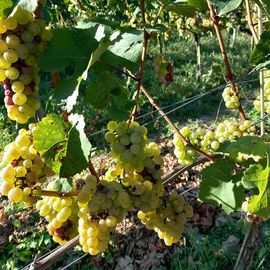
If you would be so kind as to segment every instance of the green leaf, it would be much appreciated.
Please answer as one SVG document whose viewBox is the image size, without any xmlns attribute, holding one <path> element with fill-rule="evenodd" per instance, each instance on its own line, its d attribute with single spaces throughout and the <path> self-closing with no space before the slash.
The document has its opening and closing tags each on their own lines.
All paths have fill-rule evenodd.
<svg viewBox="0 0 270 270">
<path fill-rule="evenodd" d="M 0 0 L 0 16 L 3 17 L 7 17 L 4 15 L 8 15 L 8 14 L 12 8 L 13 4 L 13 1 L 11 0 Z"/>
<path fill-rule="evenodd" d="M 60 178 L 56 180 L 55 179 L 54 186 L 54 190 L 58 192 L 64 193 L 71 192 L 72 190 L 72 182 L 69 180 L 64 178 Z"/>
<path fill-rule="evenodd" d="M 44 154 L 55 146 L 58 146 L 62 144 L 67 142 L 68 138 L 67 133 L 70 129 L 71 128 L 71 124 L 67 122 L 65 122 L 63 118 L 59 116 L 53 115 L 47 115 L 49 116 L 43 118 L 36 126 L 36 129 L 33 135 L 33 142 L 36 149 L 37 149 L 41 156 L 45 155 Z"/>
<path fill-rule="evenodd" d="M 204 0 L 178 0 L 174 1 L 166 0 L 159 0 L 164 7 L 170 11 L 172 11 L 180 15 L 184 15 L 185 16 L 190 17 L 194 16 L 196 12 L 205 12 L 203 11 L 207 10 L 207 2 Z"/>
<path fill-rule="evenodd" d="M 65 69 L 69 67 L 73 67 L 73 71 L 72 75 L 80 75 L 85 69 L 89 60 L 91 53 L 98 47 L 98 43 L 95 38 L 95 36 L 98 26 L 87 29 L 63 28 L 52 29 L 53 36 L 47 47 L 43 53 L 39 60 L 39 65 L 42 70 L 49 72 L 56 71 L 60 71 Z"/>
<path fill-rule="evenodd" d="M 94 65 L 96 61 L 98 61 L 101 56 L 109 46 L 112 42 L 110 41 L 106 41 L 108 42 L 101 42 L 96 50 L 91 54 L 90 59 L 86 68 L 82 74 L 77 80 L 78 81 L 74 91 L 67 99 L 66 102 L 66 108 L 68 112 L 72 112 L 71 111 L 76 103 L 79 95 L 79 90 L 82 80 L 86 80 L 88 76 L 88 72 L 90 68 L 90 67 Z"/>
<path fill-rule="evenodd" d="M 73 92 L 76 87 L 77 83 L 76 77 L 71 77 L 67 78 L 60 78 L 57 82 L 56 87 L 54 93 L 54 97 L 59 101 L 65 101 L 68 97 L 72 95 Z"/>
<path fill-rule="evenodd" d="M 113 119 L 120 121 L 126 120 L 128 117 L 131 109 L 134 105 L 134 101 L 130 100 L 128 96 L 128 90 L 122 87 L 114 90 L 112 94 L 111 101 L 110 105 L 106 110 L 109 116 Z"/>
<path fill-rule="evenodd" d="M 0 0 L 0 16 L 4 17 L 8 17 L 14 11 L 16 7 L 20 6 L 22 8 L 27 10 L 31 12 L 34 12 L 36 9 L 38 5 L 38 0 Z"/>
<path fill-rule="evenodd" d="M 268 17 L 270 20 L 270 4 L 269 0 L 255 0 L 255 1 L 262 9 Z"/>
<path fill-rule="evenodd" d="M 105 109 L 112 119 L 119 120 L 124 120 L 128 116 L 129 112 L 133 105 L 133 101 L 129 100 L 129 93 L 126 88 L 122 87 L 122 82 L 115 77 L 114 73 L 108 72 L 102 72 L 104 73 L 99 73 L 92 77 L 86 89 L 86 100 L 93 105 L 96 109 Z"/>
<path fill-rule="evenodd" d="M 67 145 L 66 156 L 63 158 L 62 165 L 60 172 L 60 177 L 67 177 L 75 175 L 77 173 L 82 171 L 88 167 L 88 159 L 90 155 L 91 145 L 84 132 L 85 123 L 82 115 L 75 114 L 69 116 L 69 120 L 73 123 L 73 126 L 69 133 L 69 137 Z"/>
<path fill-rule="evenodd" d="M 235 159 L 240 156 L 238 155 L 241 154 L 245 154 L 251 156 L 255 156 L 264 157 L 266 156 L 266 152 L 268 148 L 266 144 L 264 142 L 262 138 L 254 136 L 246 136 L 240 138 L 235 142 L 226 142 L 222 144 L 219 150 L 221 152 L 230 154 L 231 158 Z"/>
<path fill-rule="evenodd" d="M 262 68 L 269 65 L 270 57 L 270 31 L 264 31 L 261 36 L 259 43 L 256 46 L 251 54 L 251 61 L 258 66 L 257 69 L 260 68 Z"/>
<path fill-rule="evenodd" d="M 93 67 L 100 59 L 104 62 L 114 65 L 114 66 L 121 65 L 133 69 L 135 64 L 136 66 L 142 50 L 143 37 L 141 33 L 137 31 L 136 32 L 122 33 L 121 36 L 119 31 L 114 31 L 106 26 L 95 24 L 89 24 L 92 26 L 87 29 L 58 29 L 53 31 L 53 37 L 49 45 L 39 62 L 39 65 L 46 71 L 60 71 L 68 68 L 73 70 L 68 79 L 65 79 L 59 82 L 56 89 L 56 95 L 64 101 L 66 102 L 66 108 L 69 113 L 75 104 L 79 95 L 79 90 L 82 80 L 87 80 L 89 69 Z M 58 95 L 57 91 L 61 91 Z M 99 72 L 103 72 L 101 69 Z"/>
<path fill-rule="evenodd" d="M 242 1 L 243 0 L 230 0 L 222 9 L 219 13 L 218 15 L 221 16 L 225 14 L 229 13 L 235 10 L 241 5 Z"/>
<path fill-rule="evenodd" d="M 221 205 L 223 209 L 226 213 L 230 213 L 240 208 L 245 198 L 244 188 L 241 184 L 241 172 L 234 176 L 233 177 L 232 173 L 237 164 L 227 158 L 218 160 L 218 161 L 205 168 L 202 172 L 202 176 L 203 180 L 200 186 L 199 199 L 205 202 L 217 205 Z"/>
<path fill-rule="evenodd" d="M 168 29 L 165 25 L 161 24 L 157 24 L 153 26 L 149 24 L 146 24 L 145 27 L 148 33 L 159 32 L 159 33 L 163 33 L 167 31 Z"/>
<path fill-rule="evenodd" d="M 86 100 L 90 103 L 96 108 L 99 109 L 103 109 L 107 105 L 110 100 L 110 95 L 112 91 L 119 87 L 119 82 L 116 78 L 113 73 L 109 72 L 102 72 L 104 73 L 99 73 L 92 77 L 86 89 Z"/>
<path fill-rule="evenodd" d="M 244 173 L 242 180 L 243 184 L 246 188 L 251 189 L 256 188 L 260 193 L 252 195 L 251 196 L 248 202 L 248 211 L 254 214 L 264 217 L 269 217 L 270 213 L 270 193 L 269 172 L 269 157 L 265 169 L 261 164 L 257 165 L 251 165 Z"/>
<path fill-rule="evenodd" d="M 55 116 L 51 115 L 44 118 L 38 123 L 33 135 L 33 142 L 36 148 L 44 159 L 46 164 L 52 167 L 52 169 L 62 177 L 69 177 L 81 172 L 82 170 L 86 169 L 91 146 L 83 130 L 85 125 L 83 117 L 77 114 L 68 116 L 71 122 L 65 122 L 63 118 L 59 116 Z"/>
</svg>

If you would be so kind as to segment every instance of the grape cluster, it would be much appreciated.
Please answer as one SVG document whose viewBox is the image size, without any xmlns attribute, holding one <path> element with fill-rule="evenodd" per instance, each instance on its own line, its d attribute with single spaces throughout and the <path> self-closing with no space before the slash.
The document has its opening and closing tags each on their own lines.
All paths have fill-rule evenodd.
<svg viewBox="0 0 270 270">
<path fill-rule="evenodd" d="M 163 196 L 161 206 L 154 211 L 148 212 L 143 211 L 139 211 L 137 215 L 147 229 L 156 231 L 159 238 L 164 240 L 164 243 L 168 246 L 178 242 L 184 230 L 184 226 L 187 218 L 191 218 L 193 215 L 193 209 L 190 204 L 185 201 L 184 197 L 174 192 L 172 194 Z"/>
<path fill-rule="evenodd" d="M 125 177 L 121 177 L 121 168 L 117 166 L 112 168 L 107 171 L 104 177 L 108 181 L 112 180 L 117 181 L 122 184 L 122 186 L 126 189 L 135 208 L 140 209 L 144 211 L 152 211 L 159 207 L 161 201 L 160 200 L 163 194 L 164 188 L 161 181 L 161 178 L 155 180 L 151 175 L 147 175 L 143 173 L 139 173 L 135 171 L 130 173 L 126 173 Z"/>
<path fill-rule="evenodd" d="M 147 142 L 146 133 L 147 135 L 147 128 L 140 126 L 138 122 L 133 122 L 128 125 L 128 123 L 123 121 L 118 123 L 114 121 L 108 123 L 107 127 L 109 131 L 105 135 L 105 140 L 110 143 L 111 152 L 111 156 L 117 160 L 118 164 L 126 170 L 130 171 L 137 170 L 141 171 L 144 169 L 143 162 L 145 158 L 144 152 L 144 148 Z"/>
<path fill-rule="evenodd" d="M 3 155 L 1 164 L 5 165 L 0 172 L 0 176 L 3 181 L 0 188 L 1 194 L 8 196 L 9 200 L 16 203 L 22 201 L 28 204 L 33 203 L 33 198 L 31 195 L 31 189 L 34 185 L 43 183 L 48 176 L 52 174 L 52 170 L 42 161 L 39 155 L 32 142 L 32 134 L 35 127 L 34 123 L 29 125 L 29 130 L 21 129 L 19 133 L 14 142 L 10 143 L 5 147 Z"/>
<path fill-rule="evenodd" d="M 264 102 L 265 112 L 269 114 L 270 114 L 270 79 L 266 79 L 264 85 Z M 254 102 L 254 107 L 256 111 L 260 112 L 261 110 L 261 101 L 260 94 Z"/>
<path fill-rule="evenodd" d="M 223 100 L 224 98 L 225 105 L 227 108 L 232 109 L 238 108 L 240 104 L 239 101 L 239 99 L 237 95 L 238 91 L 238 87 L 237 85 L 235 86 L 236 92 L 236 93 L 233 91 L 232 86 L 228 85 L 224 90 L 222 94 Z"/>
<path fill-rule="evenodd" d="M 72 197 L 64 198 L 56 197 L 42 196 L 42 199 L 36 203 L 36 208 L 39 212 L 40 216 L 44 217 L 49 223 L 47 227 L 49 234 L 52 235 L 54 241 L 62 245 L 66 243 L 66 242 L 70 240 L 78 234 L 78 217 L 79 207 L 77 201 L 77 197 Z M 55 181 L 48 183 L 47 190 L 52 191 L 56 191 L 55 186 Z"/>
<path fill-rule="evenodd" d="M 101 180 L 97 183 L 95 176 L 88 176 L 85 181 L 86 183 L 82 190 L 78 196 L 78 201 L 81 208 L 79 212 L 79 226 L 80 244 L 82 245 L 84 252 L 88 252 L 92 255 L 96 255 L 106 250 L 107 249 L 110 237 L 110 233 L 123 218 L 126 213 L 132 208 L 132 202 L 128 193 L 121 184 L 113 179 Z"/>
<path fill-rule="evenodd" d="M 41 52 L 51 35 L 49 30 L 45 28 L 45 23 L 41 20 L 35 19 L 31 13 L 19 7 L 14 14 L 6 19 L 0 18 L 0 32 L 1 36 L 0 41 L 0 80 L 5 91 L 5 97 L 4 101 L 7 109 L 8 117 L 18 123 L 23 124 L 27 123 L 29 119 L 34 116 L 36 111 L 40 108 L 40 102 L 38 96 L 37 85 L 40 79 L 38 73 L 38 69 L 36 61 L 37 55 Z"/>
<path fill-rule="evenodd" d="M 239 138 L 243 136 L 251 135 L 255 135 L 256 128 L 252 125 L 252 121 L 247 120 L 240 124 L 234 120 L 226 120 L 218 124 L 215 131 L 208 128 L 204 129 L 200 128 L 195 128 L 192 130 L 188 127 L 183 127 L 180 131 L 184 137 L 192 143 L 192 144 L 197 146 L 205 152 L 216 152 L 219 148 L 221 143 L 227 140 L 234 141 Z M 173 141 L 175 148 L 174 152 L 179 161 L 180 165 L 189 165 L 193 163 L 197 156 L 196 151 L 189 149 L 184 145 L 179 136 L 175 133 Z"/>
</svg>

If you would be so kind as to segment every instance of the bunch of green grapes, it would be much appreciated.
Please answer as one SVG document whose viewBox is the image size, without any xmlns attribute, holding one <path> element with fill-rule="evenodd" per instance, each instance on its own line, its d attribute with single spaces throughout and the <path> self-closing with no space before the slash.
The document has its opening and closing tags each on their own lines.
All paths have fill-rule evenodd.
<svg viewBox="0 0 270 270">
<path fill-rule="evenodd" d="M 135 168 L 133 171 L 126 171 L 122 168 L 120 164 L 116 166 L 109 169 L 106 173 L 104 177 L 105 180 L 109 180 L 112 179 L 121 183 L 124 188 L 127 189 L 131 197 L 135 207 L 141 209 L 148 211 L 155 209 L 159 206 L 160 202 L 160 198 L 163 193 L 163 187 L 161 179 L 162 174 L 161 167 L 163 160 L 161 156 L 160 157 L 161 152 L 157 144 L 153 142 L 148 142 L 145 146 L 142 153 L 144 157 L 142 161 L 143 166 L 143 170 Z M 126 175 L 121 175 L 124 170 Z"/>
<path fill-rule="evenodd" d="M 14 14 L 6 19 L 0 18 L 0 32 L 1 36 L 0 41 L 0 81 L 5 91 L 5 97 L 4 101 L 7 109 L 8 117 L 18 123 L 23 124 L 27 123 L 29 119 L 34 116 L 36 111 L 40 108 L 40 102 L 38 96 L 37 84 L 39 83 L 38 68 L 36 59 L 38 55 L 44 48 L 51 35 L 49 31 L 42 20 L 35 19 L 31 13 L 19 7 Z"/>
<path fill-rule="evenodd" d="M 97 184 L 97 180 L 94 176 L 90 176 L 86 179 L 86 183 L 82 190 L 78 196 L 78 201 L 80 206 L 79 217 L 79 227 L 78 227 L 80 238 L 80 244 L 82 245 L 84 252 L 88 252 L 92 255 L 96 255 L 106 250 L 108 246 L 111 231 L 115 229 L 116 225 L 123 220 L 124 216 L 133 206 L 132 201 L 127 191 L 123 187 L 120 182 L 113 180 L 115 179 L 100 180 Z"/>
<path fill-rule="evenodd" d="M 247 120 L 242 123 L 238 123 L 238 122 L 232 119 L 228 119 L 219 124 L 218 125 L 215 132 L 215 136 L 218 140 L 221 143 L 227 140 L 231 141 L 235 141 L 237 139 L 241 137 L 250 135 L 251 136 L 255 135 L 256 130 L 256 126 L 252 126 L 252 122 L 251 120 Z"/>
<path fill-rule="evenodd" d="M 186 147 L 179 136 L 175 133 L 174 136 L 173 141 L 174 147 L 175 145 L 174 153 L 178 160 L 181 165 L 188 165 L 192 164 L 195 159 L 196 159 L 197 155 L 195 151 Z M 188 139 L 192 136 L 192 138 L 193 136 L 195 141 L 194 141 L 196 145 L 200 143 L 198 138 L 204 134 L 203 130 L 202 129 L 198 129 L 192 133 L 189 127 L 183 127 L 180 131 L 185 138 Z"/>
<path fill-rule="evenodd" d="M 40 216 L 44 217 L 49 223 L 47 226 L 47 228 L 54 241 L 62 245 L 73 238 L 78 234 L 78 217 L 79 207 L 77 201 L 77 197 L 72 197 L 62 198 L 56 197 L 42 196 L 42 199 L 36 203 L 36 208 L 39 212 Z M 55 181 L 48 183 L 47 190 L 50 191 L 56 191 L 55 185 Z"/>
<path fill-rule="evenodd" d="M 186 222 L 187 218 L 191 218 L 193 215 L 193 208 L 189 203 L 185 201 L 184 197 L 174 192 L 168 196 L 164 194 L 163 199 L 161 206 L 155 211 L 146 212 L 144 211 L 139 211 L 137 215 L 147 229 L 156 231 L 159 238 L 164 240 L 164 243 L 168 246 L 178 242 L 184 230 L 184 226 Z"/>
<path fill-rule="evenodd" d="M 39 155 L 32 142 L 32 135 L 35 128 L 34 124 L 29 124 L 29 130 L 21 129 L 19 133 L 14 142 L 10 143 L 5 147 L 2 159 L 2 163 L 3 167 L 0 173 L 0 176 L 3 181 L 2 181 L 0 189 L 1 194 L 8 196 L 9 200 L 16 203 L 22 201 L 28 203 L 33 202 L 33 198 L 31 195 L 31 188 L 35 185 L 40 184 L 44 182 L 48 176 L 52 174 L 52 170 L 42 161 Z"/>
<path fill-rule="evenodd" d="M 224 90 L 222 94 L 223 100 L 224 98 L 225 105 L 227 108 L 232 109 L 238 108 L 240 104 L 239 99 L 237 95 L 238 91 L 238 87 L 237 85 L 235 86 L 236 92 L 236 94 L 233 90 L 231 84 L 224 89 Z"/>
<path fill-rule="evenodd" d="M 189 127 L 185 127 L 180 130 L 183 136 L 193 144 L 201 149 L 205 152 L 210 153 L 218 151 L 221 143 L 227 140 L 234 141 L 243 136 L 251 135 L 255 135 L 256 128 L 252 124 L 252 120 L 247 120 L 242 123 L 241 124 L 234 120 L 225 120 L 217 125 L 216 129 L 212 130 L 208 128 L 203 129 L 199 128 L 190 129 Z M 180 137 L 175 133 L 173 141 L 175 148 L 174 152 L 179 161 L 180 165 L 188 165 L 192 164 L 197 157 L 197 153 L 185 146 Z"/>
<path fill-rule="evenodd" d="M 270 79 L 266 79 L 264 85 L 264 102 L 265 112 L 269 114 L 270 112 Z M 256 111 L 260 112 L 261 110 L 261 101 L 260 94 L 254 102 L 254 107 Z"/>
<path fill-rule="evenodd" d="M 156 209 L 160 206 L 161 201 L 160 200 L 163 194 L 164 188 L 162 184 L 161 177 L 159 179 L 155 179 L 149 175 L 142 175 L 142 173 L 134 172 L 127 173 L 124 177 L 121 177 L 121 169 L 117 166 L 109 169 L 105 174 L 104 179 L 108 181 L 111 179 L 120 183 L 126 189 L 135 208 L 139 209 L 143 209 L 143 211 L 152 211 Z"/>
<path fill-rule="evenodd" d="M 135 121 L 130 123 L 130 125 L 126 122 L 118 122 L 112 121 L 108 123 L 107 127 L 109 131 L 105 135 L 106 141 L 110 143 L 111 152 L 111 156 L 115 159 L 122 168 L 129 171 L 133 171 L 134 169 L 142 171 L 144 169 L 143 162 L 145 158 L 144 152 L 144 148 L 147 142 L 147 138 L 146 136 L 147 132 L 146 128 L 141 126 Z"/>
</svg>

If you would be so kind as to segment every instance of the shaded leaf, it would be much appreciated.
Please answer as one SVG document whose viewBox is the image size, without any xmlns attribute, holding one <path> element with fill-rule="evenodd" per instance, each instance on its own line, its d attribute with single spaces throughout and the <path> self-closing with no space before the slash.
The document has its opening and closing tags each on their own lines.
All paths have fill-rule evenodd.
<svg viewBox="0 0 270 270">
<path fill-rule="evenodd" d="M 231 0 L 227 3 L 226 4 L 219 13 L 218 15 L 221 16 L 225 14 L 229 13 L 235 10 L 241 5 L 242 1 L 243 0 Z"/>
<path fill-rule="evenodd" d="M 270 31 L 264 31 L 262 34 L 259 42 L 254 49 L 251 54 L 251 61 L 258 66 L 257 69 L 265 67 L 269 65 L 270 57 Z"/>
<path fill-rule="evenodd" d="M 90 81 L 86 89 L 86 100 L 93 105 L 96 109 L 105 109 L 110 116 L 112 118 L 116 120 L 124 120 L 129 114 L 129 112 L 133 105 L 133 101 L 129 100 L 129 93 L 126 88 L 123 87 L 121 81 L 115 77 L 114 73 L 108 72 L 102 72 L 104 73 L 99 73 L 94 76 Z"/>
<path fill-rule="evenodd" d="M 34 12 L 36 9 L 38 5 L 38 0 L 0 0 L 0 16 L 4 17 L 8 17 L 14 11 L 16 7 L 20 6 L 22 8 L 27 10 L 31 12 Z"/>
<path fill-rule="evenodd" d="M 270 4 L 269 0 L 255 0 L 255 1 L 263 10 L 270 20 Z"/>
<path fill-rule="evenodd" d="M 241 172 L 236 175 L 232 175 L 233 170 L 237 165 L 232 161 L 227 158 L 218 160 L 218 161 L 205 168 L 202 172 L 202 176 L 203 180 L 200 186 L 199 199 L 205 202 L 217 205 L 221 205 L 223 209 L 226 213 L 230 213 L 240 208 L 245 198 L 244 189 L 241 184 Z"/>
<path fill-rule="evenodd" d="M 247 136 L 239 138 L 236 142 L 226 142 L 220 146 L 219 151 L 221 152 L 230 154 L 230 157 L 234 159 L 238 157 L 240 153 L 243 154 L 262 157 L 265 157 L 266 153 L 268 147 L 267 146 L 264 142 L 262 138 L 254 136 Z"/>
<path fill-rule="evenodd" d="M 183 15 L 189 17 L 194 16 L 196 12 L 200 11 L 201 12 L 205 12 L 203 11 L 207 10 L 207 4 L 205 0 L 177 0 L 173 1 L 167 0 L 159 0 L 164 7 L 165 8 L 176 13 L 180 15 Z"/>
<path fill-rule="evenodd" d="M 251 165 L 244 173 L 242 180 L 244 186 L 249 189 L 253 189 L 255 188 L 260 192 L 257 194 L 252 194 L 248 202 L 248 211 L 252 213 L 260 216 L 267 217 L 270 215 L 270 195 L 269 172 L 269 159 L 265 168 L 261 164 L 257 165 Z"/>
<path fill-rule="evenodd" d="M 58 101 L 65 100 L 71 95 L 76 87 L 77 83 L 76 77 L 70 77 L 68 78 L 60 78 L 57 82 L 54 93 L 54 96 Z"/>
<path fill-rule="evenodd" d="M 67 177 L 75 175 L 75 174 L 84 170 L 88 167 L 88 158 L 90 154 L 91 145 L 84 132 L 85 123 L 82 115 L 75 114 L 69 116 L 69 120 L 73 123 L 73 126 L 69 133 L 69 138 L 67 144 L 66 154 L 62 161 L 62 166 L 60 172 L 60 177 Z"/>
<path fill-rule="evenodd" d="M 59 116 L 53 115 L 47 115 L 49 116 L 43 118 L 36 126 L 36 129 L 33 135 L 33 142 L 36 148 L 40 154 L 42 156 L 53 147 L 65 142 L 68 140 L 67 133 L 70 128 L 71 128 L 71 124 L 67 122 L 65 122 L 63 118 Z"/>
<path fill-rule="evenodd" d="M 70 180 L 64 178 L 60 178 L 56 180 L 55 179 L 54 186 L 54 190 L 58 192 L 64 193 L 71 192 L 72 190 L 72 184 Z"/>
<path fill-rule="evenodd" d="M 36 148 L 44 159 L 46 164 L 52 167 L 52 169 L 62 177 L 69 177 L 86 169 L 91 146 L 83 130 L 85 125 L 83 116 L 77 115 L 68 116 L 71 122 L 65 122 L 63 118 L 59 116 L 55 116 L 51 115 L 44 118 L 38 123 L 33 135 L 33 142 Z"/>
</svg>

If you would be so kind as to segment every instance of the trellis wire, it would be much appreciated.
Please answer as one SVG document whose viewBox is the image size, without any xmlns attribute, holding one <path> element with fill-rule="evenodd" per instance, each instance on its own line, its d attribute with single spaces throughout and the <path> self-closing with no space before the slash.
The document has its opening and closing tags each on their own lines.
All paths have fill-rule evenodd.
<svg viewBox="0 0 270 270">
<path fill-rule="evenodd" d="M 85 257 L 89 255 L 89 253 L 87 253 L 83 255 L 78 258 L 70 263 L 66 266 L 62 268 L 61 269 L 61 270 L 65 270 L 69 268 L 71 266 L 77 263 Z"/>
<path fill-rule="evenodd" d="M 200 94 L 194 96 L 174 103 L 163 107 L 160 109 L 164 109 L 175 106 L 177 104 L 181 104 L 181 105 L 177 107 L 172 110 L 167 112 L 166 114 L 169 114 L 187 105 L 204 97 L 205 96 L 215 92 L 219 90 L 222 90 L 228 84 L 223 84 L 204 93 Z M 260 79 L 252 79 L 250 80 L 246 80 L 238 82 L 236 82 L 240 85 L 241 84 L 247 84 L 249 83 L 258 81 Z M 137 120 L 153 113 L 155 113 L 159 111 L 157 110 L 153 110 L 137 117 L 136 120 Z M 107 129 L 103 129 L 103 130 L 98 131 L 91 134 L 90 137 L 95 136 L 99 134 L 103 133 L 107 131 Z M 148 125 L 154 121 L 151 121 L 143 125 L 144 126 Z M 162 116 L 160 116 L 156 118 L 156 120 L 162 118 Z M 186 103 L 182 104 L 181 103 L 185 102 Z"/>
</svg>

